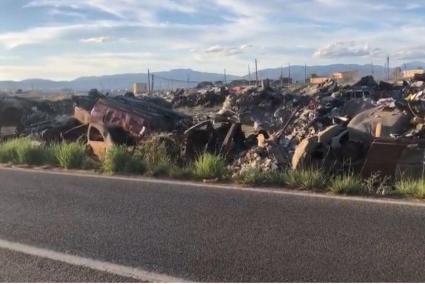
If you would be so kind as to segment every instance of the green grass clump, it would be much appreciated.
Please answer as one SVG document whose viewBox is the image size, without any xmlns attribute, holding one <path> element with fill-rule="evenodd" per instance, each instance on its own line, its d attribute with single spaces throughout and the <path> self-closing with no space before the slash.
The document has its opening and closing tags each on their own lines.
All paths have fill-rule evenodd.
<svg viewBox="0 0 425 284">
<path fill-rule="evenodd" d="M 136 173 L 143 174 L 146 170 L 146 165 L 142 159 L 139 159 L 128 152 L 126 148 L 122 146 L 114 146 L 108 150 L 104 159 L 102 162 L 102 166 L 103 170 L 109 173 Z"/>
<path fill-rule="evenodd" d="M 225 178 L 227 173 L 225 161 L 222 156 L 212 154 L 208 153 L 204 153 L 197 158 L 193 165 L 193 172 L 195 177 L 201 179 L 214 179 L 216 178 L 220 180 Z"/>
<path fill-rule="evenodd" d="M 329 179 L 328 175 L 320 169 L 306 168 L 308 169 L 289 170 L 284 173 L 284 179 L 287 186 L 295 188 L 296 187 L 300 187 L 304 189 L 319 189 L 319 190 L 323 189 L 327 186 Z"/>
<path fill-rule="evenodd" d="M 83 165 L 86 158 L 86 148 L 84 144 L 78 143 L 59 143 L 51 146 L 51 148 L 53 153 L 54 159 L 59 166 L 66 169 L 79 169 L 83 168 Z"/>
<path fill-rule="evenodd" d="M 165 177 L 169 176 L 171 171 L 172 167 L 169 163 L 160 163 L 152 167 L 152 175 L 155 177 Z"/>
<path fill-rule="evenodd" d="M 367 194 L 368 190 L 363 181 L 360 177 L 352 174 L 345 174 L 343 175 L 334 177 L 331 181 L 329 186 L 329 190 L 334 193 L 345 194 Z"/>
<path fill-rule="evenodd" d="M 45 163 L 49 159 L 48 150 L 45 145 L 35 141 L 33 141 L 28 138 L 17 138 L 5 142 L 0 145 L 0 162 L 5 163 L 25 164 L 32 165 L 41 165 Z"/>
<path fill-rule="evenodd" d="M 168 165 L 175 164 L 179 159 L 180 148 L 178 144 L 171 137 L 164 135 L 159 135 L 151 138 L 143 142 L 141 146 L 138 150 L 140 154 L 147 163 L 152 171 L 157 167 L 164 169 L 164 165 Z"/>
<path fill-rule="evenodd" d="M 403 195 L 405 195 L 417 198 L 424 199 L 425 197 L 425 180 L 403 179 L 395 183 L 395 193 Z"/>
<path fill-rule="evenodd" d="M 193 173 L 193 168 L 190 166 L 181 167 L 174 165 L 172 165 L 169 174 L 169 176 L 172 178 L 185 180 L 190 179 L 192 179 L 194 174 Z"/>
<path fill-rule="evenodd" d="M 262 171 L 257 168 L 253 168 L 242 171 L 236 178 L 237 182 L 248 185 L 264 185 L 269 186 L 276 185 L 276 186 L 285 184 L 284 180 L 285 176 L 284 173 L 279 172 L 275 171 Z"/>
</svg>

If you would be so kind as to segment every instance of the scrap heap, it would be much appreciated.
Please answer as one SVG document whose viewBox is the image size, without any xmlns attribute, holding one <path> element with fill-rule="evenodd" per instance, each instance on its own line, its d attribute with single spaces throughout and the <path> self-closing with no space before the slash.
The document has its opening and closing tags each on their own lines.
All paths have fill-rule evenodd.
<svg viewBox="0 0 425 284">
<path fill-rule="evenodd" d="M 200 84 L 197 88 L 189 90 L 178 90 L 163 96 L 170 100 L 159 97 L 138 97 L 130 96 L 110 97 L 91 91 L 89 96 L 79 96 L 57 101 L 37 100 L 3 96 L 0 101 L 0 133 L 3 137 L 17 135 L 30 135 L 47 140 L 73 140 L 86 141 L 95 156 L 100 157 L 114 144 L 138 145 L 160 133 L 172 133 L 180 145 L 180 161 L 192 161 L 200 152 L 207 151 L 225 156 L 234 175 L 238 175 L 247 169 L 256 168 L 262 171 L 313 166 L 325 167 L 334 171 L 355 170 L 366 176 L 378 170 L 387 175 L 393 175 L 396 171 L 414 173 L 422 171 L 425 148 L 425 78 L 417 78 L 411 81 L 377 83 L 370 75 L 351 85 L 341 85 L 330 79 L 318 85 L 296 86 L 275 89 L 265 82 L 262 86 L 215 87 L 211 84 Z"/>
</svg>

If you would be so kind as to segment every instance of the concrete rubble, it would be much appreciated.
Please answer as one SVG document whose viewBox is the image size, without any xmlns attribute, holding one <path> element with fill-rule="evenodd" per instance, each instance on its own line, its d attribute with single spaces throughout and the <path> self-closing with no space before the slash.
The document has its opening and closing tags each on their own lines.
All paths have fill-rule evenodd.
<svg viewBox="0 0 425 284">
<path fill-rule="evenodd" d="M 200 152 L 207 151 L 224 155 L 228 161 L 229 168 L 235 176 L 247 169 L 254 168 L 264 171 L 315 166 L 331 169 L 335 172 L 353 170 L 366 176 L 380 170 L 384 175 L 394 175 L 397 171 L 415 174 L 422 171 L 425 148 L 425 87 L 424 78 L 395 82 L 376 82 L 373 77 L 368 76 L 351 85 L 340 85 L 331 78 L 320 84 L 281 86 L 277 84 L 223 86 L 217 87 L 207 81 L 193 89 L 181 89 L 155 96 L 134 97 L 130 94 L 118 97 L 111 97 L 92 91 L 86 96 L 80 96 L 54 101 L 3 96 L 0 101 L 0 133 L 3 139 L 18 135 L 29 135 L 49 141 L 83 141 L 91 147 L 94 156 L 101 158 L 110 146 L 117 144 L 136 146 L 160 133 L 172 133 L 179 143 L 182 162 L 193 160 Z M 391 164 L 383 155 L 389 151 L 393 153 Z"/>
</svg>

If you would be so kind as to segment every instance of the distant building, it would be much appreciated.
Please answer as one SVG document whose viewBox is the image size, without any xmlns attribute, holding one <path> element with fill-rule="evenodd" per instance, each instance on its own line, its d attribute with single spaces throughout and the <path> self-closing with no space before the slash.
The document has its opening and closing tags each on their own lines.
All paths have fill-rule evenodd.
<svg viewBox="0 0 425 284">
<path fill-rule="evenodd" d="M 410 70 L 406 70 L 402 71 L 402 78 L 405 79 L 411 79 L 415 78 L 416 75 L 421 75 L 425 74 L 425 70 L 423 69 L 412 69 Z"/>
<path fill-rule="evenodd" d="M 147 92 L 147 84 L 145 83 L 134 83 L 133 86 L 133 92 L 135 95 L 142 94 Z"/>
<path fill-rule="evenodd" d="M 332 74 L 332 79 L 336 80 L 340 82 L 351 82 L 355 80 L 359 77 L 359 72 L 357 71 L 346 71 L 344 72 L 337 72 Z"/>
<path fill-rule="evenodd" d="M 328 77 L 316 76 L 312 76 L 310 79 L 310 83 L 313 84 L 321 84 L 325 82 L 331 78 Z"/>
</svg>

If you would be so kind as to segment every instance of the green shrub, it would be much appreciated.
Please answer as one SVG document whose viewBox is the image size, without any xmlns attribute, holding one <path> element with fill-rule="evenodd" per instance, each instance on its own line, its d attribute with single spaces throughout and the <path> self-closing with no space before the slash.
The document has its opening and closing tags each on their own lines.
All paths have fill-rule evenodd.
<svg viewBox="0 0 425 284">
<path fill-rule="evenodd" d="M 49 157 L 48 153 L 48 149 L 42 144 L 38 142 L 29 140 L 28 138 L 17 138 L 5 142 L 0 145 L 0 162 L 5 163 L 11 162 L 12 163 L 18 164 L 41 165 L 48 161 Z"/>
<path fill-rule="evenodd" d="M 140 174 L 144 174 L 147 170 L 148 167 L 147 166 L 145 162 L 146 161 L 143 161 L 141 157 L 133 156 L 131 156 L 128 160 L 125 166 L 125 172 L 127 173 Z"/>
<path fill-rule="evenodd" d="M 284 179 L 287 186 L 292 187 L 300 187 L 304 189 L 324 189 L 328 183 L 329 178 L 327 174 L 321 170 L 312 168 L 306 168 L 308 169 L 290 170 L 286 171 L 283 175 L 284 175 L 283 179 Z"/>
<path fill-rule="evenodd" d="M 136 173 L 143 174 L 146 170 L 146 166 L 143 160 L 138 158 L 139 157 L 134 156 L 127 151 L 126 147 L 120 146 L 114 146 L 108 150 L 102 163 L 103 170 L 109 173 Z"/>
<path fill-rule="evenodd" d="M 180 167 L 175 165 L 172 165 L 169 174 L 170 177 L 177 179 L 186 179 L 184 180 L 191 179 L 193 176 L 193 171 L 192 167 L 188 166 L 184 167 Z"/>
<path fill-rule="evenodd" d="M 411 196 L 417 198 L 424 199 L 425 197 L 425 181 L 423 180 L 405 179 L 403 179 L 395 183 L 395 193 L 403 195 Z"/>
<path fill-rule="evenodd" d="M 243 171 L 236 177 L 237 182 L 242 184 L 253 185 L 284 185 L 284 177 L 285 177 L 284 173 L 279 172 L 275 171 L 268 171 L 264 172 L 259 169 L 255 168 L 251 168 Z"/>
<path fill-rule="evenodd" d="M 343 175 L 334 177 L 331 181 L 329 186 L 329 190 L 334 193 L 351 194 L 363 194 L 368 193 L 368 190 L 363 181 L 360 177 L 352 174 L 345 174 Z"/>
<path fill-rule="evenodd" d="M 383 176 L 382 174 L 378 173 L 373 173 L 367 178 L 363 180 L 364 186 L 367 193 L 377 195 L 385 195 L 391 193 L 392 193 L 393 187 L 391 184 L 392 180 L 389 176 Z"/>
<path fill-rule="evenodd" d="M 87 170 L 95 170 L 100 168 L 101 167 L 100 162 L 93 159 L 87 156 L 84 160 L 82 167 L 82 169 Z"/>
<path fill-rule="evenodd" d="M 165 177 L 170 175 L 171 170 L 172 166 L 168 163 L 160 163 L 156 165 L 152 168 L 152 175 L 155 177 Z"/>
<path fill-rule="evenodd" d="M 224 179 L 227 173 L 225 161 L 221 156 L 208 153 L 204 153 L 198 157 L 193 166 L 194 176 L 200 179 L 213 179 L 215 178 L 220 179 Z"/>
<path fill-rule="evenodd" d="M 163 169 L 165 164 L 175 164 L 179 159 L 180 148 L 176 141 L 171 137 L 167 135 L 158 135 L 152 137 L 149 139 L 144 141 L 140 148 L 138 150 L 140 154 L 143 158 L 148 164 L 152 171 L 158 166 Z"/>
<path fill-rule="evenodd" d="M 79 169 L 83 168 L 83 166 L 86 156 L 86 148 L 84 144 L 78 143 L 57 143 L 59 144 L 51 145 L 52 149 L 56 163 L 61 167 L 68 169 Z"/>
</svg>

